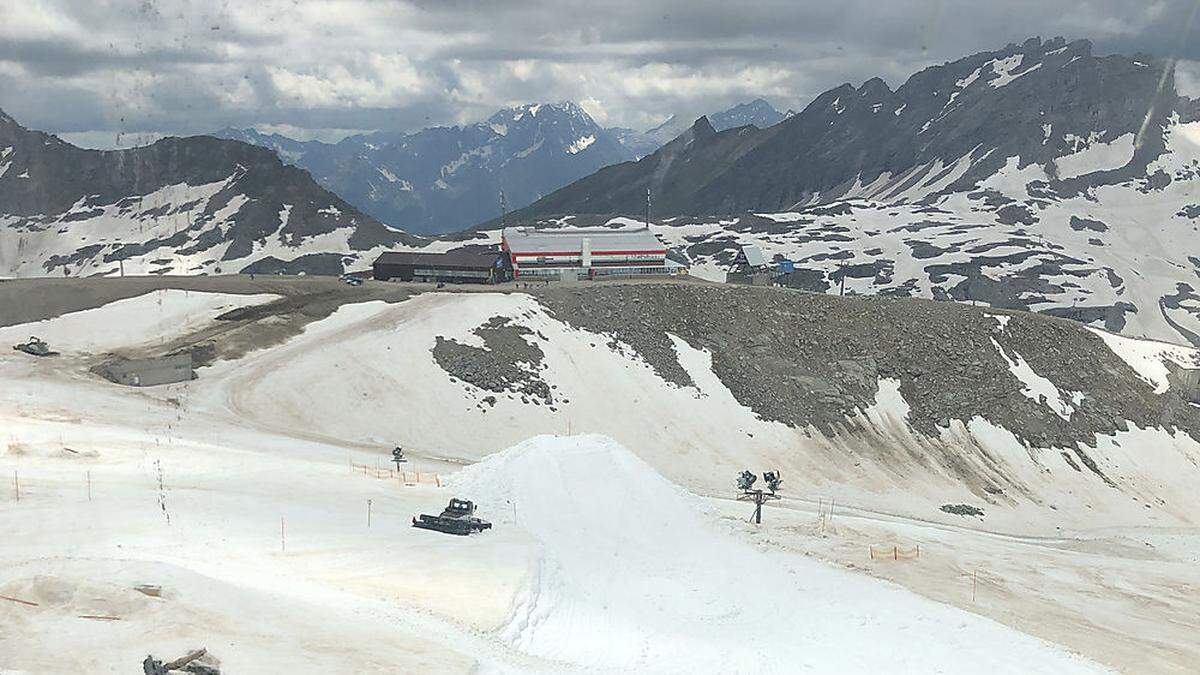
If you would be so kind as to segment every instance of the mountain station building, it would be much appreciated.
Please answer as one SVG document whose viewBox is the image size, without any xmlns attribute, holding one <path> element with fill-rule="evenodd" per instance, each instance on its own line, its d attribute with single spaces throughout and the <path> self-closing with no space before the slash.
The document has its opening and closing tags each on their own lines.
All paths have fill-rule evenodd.
<svg viewBox="0 0 1200 675">
<path fill-rule="evenodd" d="M 433 253 L 416 251 L 396 252 L 383 252 L 373 264 L 373 275 L 376 280 L 397 280 L 402 281 L 493 284 L 508 281 L 512 275 L 508 255 L 493 246 L 468 246 L 441 253 Z"/>
<path fill-rule="evenodd" d="M 505 228 L 502 232 L 501 248 L 508 253 L 515 279 L 566 279 L 675 274 L 686 268 L 666 258 L 667 248 L 648 228 L 627 229 L 609 228 L 537 228 L 520 226 Z"/>
</svg>

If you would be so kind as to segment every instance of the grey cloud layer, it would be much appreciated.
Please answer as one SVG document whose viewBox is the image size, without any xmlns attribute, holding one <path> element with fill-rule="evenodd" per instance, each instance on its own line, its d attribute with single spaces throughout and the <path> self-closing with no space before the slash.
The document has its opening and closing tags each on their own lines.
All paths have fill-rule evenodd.
<svg viewBox="0 0 1200 675">
<path fill-rule="evenodd" d="M 191 134 L 224 126 L 277 125 L 314 129 L 403 129 L 478 119 L 500 106 L 528 101 L 577 100 L 603 123 L 645 128 L 671 112 L 694 114 L 763 94 L 779 106 L 801 107 L 827 87 L 880 75 L 894 86 L 921 67 L 1035 35 L 1093 39 L 1099 51 L 1140 52 L 1200 60 L 1200 45 L 1180 33 L 1197 0 L 1035 2 L 1031 0 L 892 0 L 712 2 L 693 0 L 465 0 L 221 1 L 157 0 L 82 2 L 71 0 L 0 0 L 0 107 L 31 126 L 64 132 L 154 131 Z"/>
</svg>

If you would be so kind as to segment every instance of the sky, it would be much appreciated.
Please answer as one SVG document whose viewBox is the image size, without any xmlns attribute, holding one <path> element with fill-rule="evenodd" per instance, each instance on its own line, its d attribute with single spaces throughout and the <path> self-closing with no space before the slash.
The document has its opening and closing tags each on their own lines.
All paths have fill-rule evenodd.
<svg viewBox="0 0 1200 675">
<path fill-rule="evenodd" d="M 527 0 L 0 0 L 0 107 L 27 127 L 49 131 L 87 147 L 129 147 L 168 134 L 204 133 L 228 126 L 257 128 L 303 138 L 336 139 L 359 130 L 408 130 L 480 120 L 502 107 L 531 102 L 576 101 L 602 125 L 647 129 L 674 113 L 691 117 L 762 96 L 780 109 L 800 109 L 823 90 L 880 76 L 895 88 L 920 68 L 1036 36 L 1092 39 L 1097 54 L 1146 52 L 1158 57 L 1179 59 L 1179 83 L 1185 94 L 1200 95 L 1200 46 L 1184 26 L 1200 0 Z"/>
</svg>

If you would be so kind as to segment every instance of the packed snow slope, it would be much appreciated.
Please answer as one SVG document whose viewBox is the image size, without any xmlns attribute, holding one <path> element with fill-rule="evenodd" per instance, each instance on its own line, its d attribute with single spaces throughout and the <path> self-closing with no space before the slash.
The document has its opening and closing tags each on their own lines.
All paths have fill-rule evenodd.
<svg viewBox="0 0 1200 675">
<path fill-rule="evenodd" d="M 588 669 L 617 672 L 874 672 L 960 672 L 977 668 L 999 673 L 1094 672 L 1098 667 L 1001 626 L 918 598 L 901 589 L 865 583 L 860 576 L 809 560 L 769 555 L 716 529 L 700 500 L 665 479 L 632 452 L 604 436 L 539 436 L 484 459 L 453 478 L 453 489 L 475 496 L 488 510 L 532 535 L 541 555 L 527 589 L 499 634 L 525 652 Z M 911 640 L 913 634 L 927 635 L 929 639 Z"/>
<path fill-rule="evenodd" d="M 283 298 L 144 293 L 64 312 L 54 305 L 5 331 L 94 330 L 144 314 L 186 318 L 187 336 L 165 321 L 144 320 L 144 333 L 105 336 L 103 345 L 65 344 L 60 357 L 40 359 L 9 350 L 0 351 L 0 469 L 21 491 L 0 490 L 0 528 L 11 535 L 0 555 L 0 595 L 34 604 L 0 600 L 0 670 L 126 672 L 143 658 L 207 645 L 231 672 L 611 672 L 848 671 L 951 672 L 977 667 L 1004 672 L 1075 672 L 1100 668 L 1017 630 L 1119 668 L 1178 668 L 1195 661 L 1193 590 L 1199 410 L 1184 401 L 1177 371 L 1196 351 L 1107 337 L 1058 319 L 915 300 L 840 299 L 791 291 L 680 284 L 620 284 L 557 288 L 535 293 L 384 293 L 396 284 L 372 283 L 334 295 L 335 283 L 258 279 L 241 290 Z M 830 568 L 803 555 L 834 540 L 856 551 L 850 568 L 868 564 L 867 542 L 850 534 L 866 524 L 936 544 L 912 567 L 937 586 L 905 583 L 970 611 L 951 610 L 857 572 Z M 135 390 L 99 380 L 88 369 L 102 350 L 154 354 L 190 347 L 207 356 L 194 382 Z M 451 495 L 477 499 L 496 529 L 465 540 L 411 528 L 411 515 L 438 511 Z M 781 469 L 786 490 L 761 529 L 745 524 L 746 504 L 730 501 L 736 471 Z M 989 549 L 984 584 L 1033 557 L 1048 576 L 1005 577 L 1017 599 L 1004 604 L 993 581 L 975 605 L 957 558 Z M 395 444 L 408 453 L 407 481 L 362 467 L 383 466 Z M 813 530 L 808 503 L 838 504 L 832 524 Z M 78 280 L 3 282 L 0 289 L 65 286 Z M 1152 533 L 1123 544 L 1104 537 L 1113 529 Z M 141 597 L 133 585 L 161 584 L 162 598 Z M 120 290 L 131 280 L 99 279 L 88 283 Z M 946 505 L 973 506 L 980 516 L 953 515 Z M 160 289 L 197 280 L 162 278 Z"/>
</svg>

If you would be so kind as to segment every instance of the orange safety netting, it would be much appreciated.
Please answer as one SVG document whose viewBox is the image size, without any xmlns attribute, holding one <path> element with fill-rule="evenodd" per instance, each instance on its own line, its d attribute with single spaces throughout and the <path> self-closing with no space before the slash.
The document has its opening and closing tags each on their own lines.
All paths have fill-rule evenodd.
<svg viewBox="0 0 1200 675">
<path fill-rule="evenodd" d="M 879 547 L 869 546 L 869 555 L 872 560 L 908 560 L 920 558 L 920 546 L 918 545 L 910 549 L 903 549 L 897 546 L 885 547 Z"/>
</svg>

